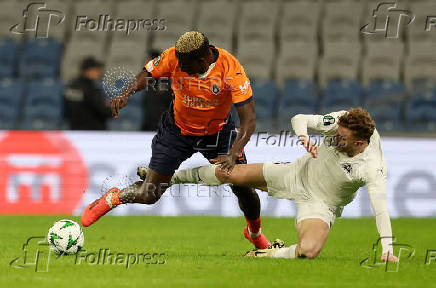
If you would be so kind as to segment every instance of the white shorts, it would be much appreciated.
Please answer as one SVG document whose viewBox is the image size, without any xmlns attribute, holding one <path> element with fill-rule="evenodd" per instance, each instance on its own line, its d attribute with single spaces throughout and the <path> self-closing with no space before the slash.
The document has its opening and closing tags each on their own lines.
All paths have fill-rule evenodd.
<svg viewBox="0 0 436 288">
<path fill-rule="evenodd" d="M 319 219 L 323 221 L 328 224 L 330 228 L 332 227 L 336 218 L 335 211 L 327 206 L 322 200 L 314 198 L 307 201 L 296 202 L 297 206 L 297 214 L 295 220 L 295 225 L 296 225 L 303 220 L 310 218 L 314 218 Z"/>
<path fill-rule="evenodd" d="M 335 209 L 333 207 L 329 207 L 323 200 L 317 197 L 307 190 L 301 182 L 301 177 L 298 178 L 300 166 L 297 159 L 297 162 L 287 163 L 278 163 L 268 162 L 263 164 L 263 173 L 268 189 L 268 194 L 275 198 L 294 200 L 297 205 L 296 225 L 304 219 L 313 218 L 321 219 L 331 227 L 336 219 Z"/>
</svg>

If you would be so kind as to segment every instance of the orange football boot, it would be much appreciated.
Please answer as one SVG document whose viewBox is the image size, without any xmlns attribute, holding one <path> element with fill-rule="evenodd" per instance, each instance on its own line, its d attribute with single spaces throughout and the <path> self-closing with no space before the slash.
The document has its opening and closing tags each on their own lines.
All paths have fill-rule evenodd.
<svg viewBox="0 0 436 288">
<path fill-rule="evenodd" d="M 81 217 L 81 222 L 84 227 L 88 227 L 95 222 L 101 217 L 114 208 L 120 204 L 119 195 L 120 190 L 115 187 L 110 189 L 102 196 L 87 206 L 83 213 Z"/>
</svg>

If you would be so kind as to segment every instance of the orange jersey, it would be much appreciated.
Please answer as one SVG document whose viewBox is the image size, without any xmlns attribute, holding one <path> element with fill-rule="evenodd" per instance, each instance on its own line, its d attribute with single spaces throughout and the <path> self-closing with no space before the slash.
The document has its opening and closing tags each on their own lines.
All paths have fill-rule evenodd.
<svg viewBox="0 0 436 288">
<path fill-rule="evenodd" d="M 193 76 L 181 71 L 175 52 L 175 47 L 171 47 L 163 52 L 160 56 L 146 63 L 145 70 L 151 73 L 152 77 L 156 79 L 165 77 L 171 80 L 171 87 L 174 93 L 174 115 L 175 123 L 181 130 L 181 134 L 199 136 L 216 134 L 223 126 L 230 112 L 232 104 L 239 105 L 249 102 L 252 98 L 252 91 L 250 82 L 243 68 L 236 58 L 224 49 L 212 47 L 217 58 L 211 65 L 206 73 L 200 76 Z"/>
</svg>

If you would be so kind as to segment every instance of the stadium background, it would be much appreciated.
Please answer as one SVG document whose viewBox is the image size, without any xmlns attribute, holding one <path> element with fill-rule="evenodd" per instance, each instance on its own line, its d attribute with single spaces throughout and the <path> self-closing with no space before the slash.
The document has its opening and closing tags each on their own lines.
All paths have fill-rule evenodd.
<svg viewBox="0 0 436 288">
<path fill-rule="evenodd" d="M 59 11 L 66 17 L 58 26 L 51 22 L 48 39 L 37 38 L 37 31 L 32 31 L 31 19 L 44 23 L 49 13 L 39 10 L 30 11 L 24 19 L 23 12 L 32 1 L 2 0 L 0 4 L 0 129 L 0 214 L 79 214 L 86 204 L 111 185 L 125 185 L 134 179 L 136 165 L 145 164 L 150 156 L 150 145 L 153 132 L 138 131 L 144 115 L 143 107 L 144 93 L 137 93 L 122 112 L 120 119 L 109 121 L 109 131 L 82 132 L 68 131 L 69 126 L 63 115 L 63 93 L 66 85 L 77 73 L 80 61 L 91 54 L 105 63 L 107 69 L 121 67 L 136 74 L 145 62 L 150 49 L 166 50 L 185 31 L 197 29 L 205 33 L 213 44 L 232 51 L 244 66 L 252 82 L 256 103 L 257 131 L 247 148 L 249 162 L 277 160 L 290 162 L 304 152 L 294 144 L 273 143 L 271 138 L 260 140 L 263 131 L 276 132 L 290 129 L 289 117 L 298 113 L 323 113 L 361 105 L 372 114 L 383 137 L 383 147 L 389 167 L 388 194 L 389 208 L 393 216 L 435 216 L 436 182 L 435 174 L 436 88 L 435 54 L 436 30 L 425 31 L 427 16 L 436 16 L 436 3 L 432 1 L 397 1 L 398 9 L 415 16 L 414 21 L 408 25 L 400 21 L 399 38 L 386 38 L 384 33 L 369 35 L 360 32 L 361 27 L 374 21 L 398 17 L 394 12 L 381 9 L 374 20 L 371 13 L 381 1 L 314 1 L 194 1 L 184 0 L 140 1 L 136 0 L 116 1 L 43 1 L 48 9 Z M 156 205 L 149 207 L 130 205 L 114 211 L 115 215 L 137 214 L 172 215 L 241 215 L 236 200 L 225 187 L 214 190 L 189 185 L 176 188 Z M 165 31 L 135 31 L 128 35 L 121 31 L 74 31 L 78 15 L 98 20 L 100 15 L 108 15 L 113 19 L 164 19 Z M 277 216 L 293 216 L 296 209 L 286 201 L 267 198 L 262 192 L 263 214 Z M 344 212 L 345 216 L 372 215 L 365 191 Z M 206 162 L 198 154 L 184 163 L 182 167 L 190 167 Z M 20 23 L 29 30 L 19 35 L 10 32 L 11 27 Z"/>
</svg>

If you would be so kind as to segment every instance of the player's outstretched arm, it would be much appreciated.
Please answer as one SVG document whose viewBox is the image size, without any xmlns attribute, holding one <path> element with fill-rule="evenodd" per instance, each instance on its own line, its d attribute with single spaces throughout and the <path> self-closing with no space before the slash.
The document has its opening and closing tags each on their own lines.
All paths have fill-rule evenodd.
<svg viewBox="0 0 436 288">
<path fill-rule="evenodd" d="M 128 87 L 124 90 L 117 96 L 111 99 L 111 106 L 112 114 L 114 118 L 118 118 L 120 109 L 127 105 L 128 98 L 135 93 L 144 89 L 148 82 L 148 80 L 151 74 L 145 70 L 144 70 L 137 74 L 134 80 L 129 83 Z"/>
<path fill-rule="evenodd" d="M 393 238 L 392 233 L 391 223 L 387 207 L 386 200 L 386 176 L 380 174 L 379 177 L 374 176 L 367 184 L 368 188 L 368 192 L 372 208 L 375 215 L 376 221 L 377 229 L 381 238 L 382 252 L 381 260 L 383 261 L 398 262 L 398 258 L 394 254 L 392 243 Z M 378 173 L 383 174 L 387 173 L 381 169 L 376 172 Z"/>
<path fill-rule="evenodd" d="M 335 135 L 338 128 L 337 122 L 340 116 L 347 112 L 345 111 L 337 111 L 339 112 L 334 112 L 324 115 L 298 114 L 291 118 L 291 124 L 294 131 L 305 148 L 312 156 L 313 158 L 317 158 L 318 150 L 318 146 L 314 144 L 314 142 L 310 140 L 308 133 L 308 129 L 326 135 Z"/>
<path fill-rule="evenodd" d="M 310 138 L 308 134 L 308 128 L 312 128 L 315 127 L 317 122 L 320 115 L 312 115 L 298 114 L 291 118 L 291 124 L 294 131 L 297 136 L 302 143 L 303 147 L 310 153 L 313 158 L 317 158 L 318 148 Z"/>
</svg>

